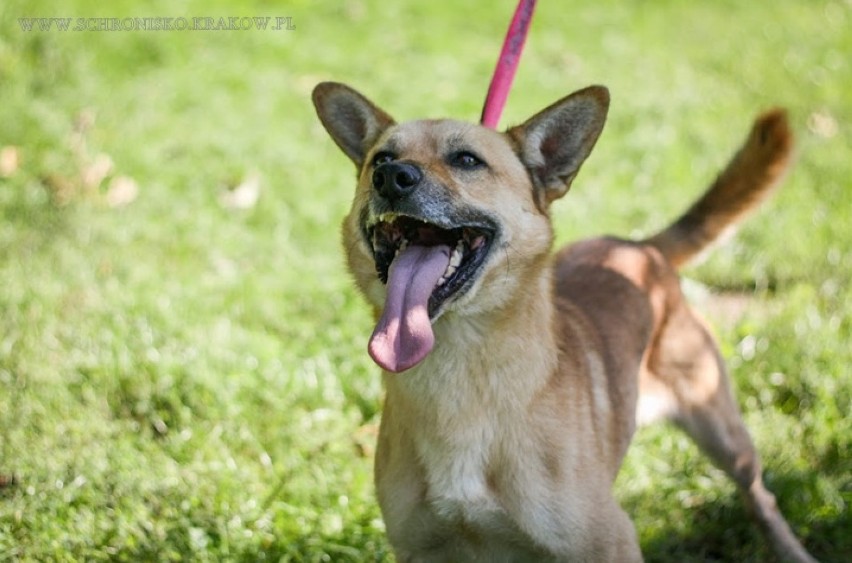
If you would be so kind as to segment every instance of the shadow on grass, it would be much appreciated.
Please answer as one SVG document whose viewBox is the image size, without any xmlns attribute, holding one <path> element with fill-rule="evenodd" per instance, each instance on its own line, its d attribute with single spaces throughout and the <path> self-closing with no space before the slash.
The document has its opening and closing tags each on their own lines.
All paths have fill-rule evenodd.
<svg viewBox="0 0 852 563">
<path fill-rule="evenodd" d="M 737 493 L 684 511 L 689 522 L 672 522 L 655 531 L 651 537 L 645 536 L 642 543 L 643 556 L 648 563 L 721 562 L 733 561 L 754 563 L 777 561 L 756 523 L 750 517 L 743 501 Z M 783 514 L 808 551 L 822 563 L 848 562 L 852 556 L 852 517 L 849 510 L 829 509 L 805 514 L 802 508 L 796 509 L 797 497 L 801 498 L 818 495 L 820 474 L 799 472 L 773 476 L 767 485 L 776 496 Z M 636 495 L 625 503 L 634 504 L 645 495 Z M 835 473 L 826 477 L 844 479 L 849 477 Z M 802 502 L 802 506 L 814 503 Z"/>
</svg>

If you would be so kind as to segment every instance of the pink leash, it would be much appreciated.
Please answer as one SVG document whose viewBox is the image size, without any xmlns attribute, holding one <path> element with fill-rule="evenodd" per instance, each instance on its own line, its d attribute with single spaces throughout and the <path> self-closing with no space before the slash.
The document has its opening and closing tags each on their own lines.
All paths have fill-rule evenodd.
<svg viewBox="0 0 852 563">
<path fill-rule="evenodd" d="M 530 22 L 532 18 L 536 0 L 519 0 L 518 4 L 504 42 L 487 94 L 481 118 L 481 124 L 492 129 L 496 128 L 506 102 L 510 88 L 514 78 L 526 38 Z"/>
</svg>

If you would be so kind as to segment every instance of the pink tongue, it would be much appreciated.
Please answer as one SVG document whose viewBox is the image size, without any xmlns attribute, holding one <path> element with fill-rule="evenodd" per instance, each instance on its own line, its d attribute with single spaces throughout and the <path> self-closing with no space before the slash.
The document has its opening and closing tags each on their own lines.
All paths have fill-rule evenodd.
<svg viewBox="0 0 852 563">
<path fill-rule="evenodd" d="M 384 310 L 371 337 L 368 349 L 371 356 L 377 364 L 386 370 L 397 373 L 407 370 L 423 360 L 433 347 L 434 337 L 428 312 L 428 300 L 437 283 L 449 265 L 450 248 L 446 246 L 425 247 L 414 245 L 402 250 L 391 264 L 387 286 L 387 296 Z"/>
</svg>

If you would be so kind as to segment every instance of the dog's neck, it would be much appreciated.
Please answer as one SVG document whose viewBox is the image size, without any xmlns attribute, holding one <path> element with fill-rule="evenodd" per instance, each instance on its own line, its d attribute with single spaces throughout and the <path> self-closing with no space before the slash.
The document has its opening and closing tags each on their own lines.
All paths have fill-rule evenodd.
<svg viewBox="0 0 852 563">
<path fill-rule="evenodd" d="M 447 313 L 434 324 L 436 344 L 429 356 L 418 365 L 400 374 L 385 374 L 385 382 L 389 399 L 405 407 L 421 423 L 435 429 L 475 423 L 478 418 L 504 415 L 523 410 L 547 384 L 556 368 L 558 350 L 551 324 L 556 316 L 552 293 L 552 277 L 550 268 L 543 268 L 537 277 L 515 294 L 516 298 L 498 309 L 471 315 Z M 519 334 L 517 326 L 536 327 L 534 331 Z M 489 405 L 490 413 L 482 412 L 482 405 Z"/>
</svg>

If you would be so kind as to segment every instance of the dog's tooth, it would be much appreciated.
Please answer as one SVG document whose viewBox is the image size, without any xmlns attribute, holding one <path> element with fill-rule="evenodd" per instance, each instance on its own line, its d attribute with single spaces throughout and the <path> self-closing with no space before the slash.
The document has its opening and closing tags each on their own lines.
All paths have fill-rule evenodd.
<svg viewBox="0 0 852 563">
<path fill-rule="evenodd" d="M 448 279 L 456 272 L 457 268 L 457 266 L 456 266 L 451 263 L 447 268 L 447 269 L 444 274 L 444 276 Z"/>
<path fill-rule="evenodd" d="M 452 254 L 449 264 L 455 270 L 460 264 L 462 260 L 462 252 L 456 248 Z"/>
<path fill-rule="evenodd" d="M 409 243 L 408 239 L 404 238 L 403 238 L 398 250 L 398 252 L 403 251 L 406 249 Z"/>
<path fill-rule="evenodd" d="M 444 276 L 443 276 L 438 280 L 437 285 L 438 286 L 442 286 L 447 280 L 448 279 Z"/>
<path fill-rule="evenodd" d="M 480 235 L 481 236 L 476 237 L 471 244 L 471 249 L 474 250 L 478 249 L 480 247 L 484 244 L 485 240 L 484 236 Z"/>
</svg>

